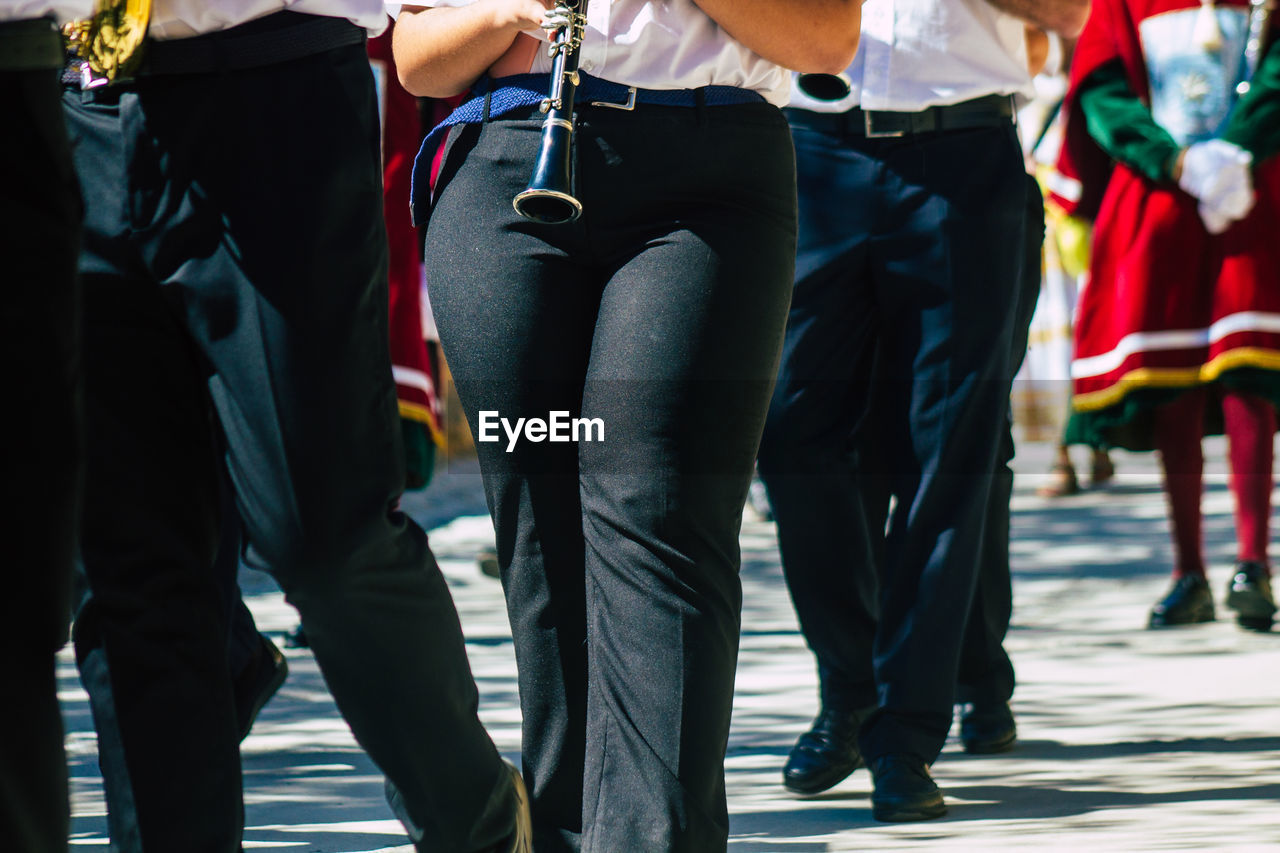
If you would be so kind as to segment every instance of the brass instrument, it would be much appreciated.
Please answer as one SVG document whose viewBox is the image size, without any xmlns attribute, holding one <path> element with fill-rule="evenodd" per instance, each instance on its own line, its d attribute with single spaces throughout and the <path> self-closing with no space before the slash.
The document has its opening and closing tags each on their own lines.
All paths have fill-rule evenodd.
<svg viewBox="0 0 1280 853">
<path fill-rule="evenodd" d="M 83 64 L 85 80 L 93 86 L 130 75 L 140 63 L 152 10 L 152 0 L 98 0 L 91 18 L 66 24 L 63 29 L 64 38 L 70 50 Z"/>
<path fill-rule="evenodd" d="M 587 0 L 562 0 L 550 13 L 550 20 L 560 23 L 555 32 L 548 53 L 553 59 L 549 96 L 541 102 L 540 110 L 547 115 L 542 127 L 541 144 L 529 186 L 513 198 L 513 205 L 517 213 L 530 220 L 550 224 L 573 223 L 582 213 L 582 203 L 572 195 L 572 147 L 574 98 L 579 81 L 578 64 L 586 18 L 582 8 Z"/>
</svg>

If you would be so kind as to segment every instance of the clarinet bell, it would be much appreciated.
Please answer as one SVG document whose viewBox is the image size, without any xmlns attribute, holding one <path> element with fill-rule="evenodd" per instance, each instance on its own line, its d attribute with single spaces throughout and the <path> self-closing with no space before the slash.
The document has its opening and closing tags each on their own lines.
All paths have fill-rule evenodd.
<svg viewBox="0 0 1280 853">
<path fill-rule="evenodd" d="M 571 193 L 571 151 L 573 126 L 570 120 L 549 117 L 544 125 L 541 146 L 529 186 L 513 198 L 513 206 L 517 213 L 530 220 L 547 224 L 566 224 L 578 219 L 582 211 L 582 203 Z"/>
<path fill-rule="evenodd" d="M 569 193 L 545 188 L 536 188 L 530 187 L 516 196 L 513 201 L 514 208 L 522 216 L 530 220 L 546 224 L 568 224 L 578 219 L 582 211 L 582 204 Z"/>
</svg>

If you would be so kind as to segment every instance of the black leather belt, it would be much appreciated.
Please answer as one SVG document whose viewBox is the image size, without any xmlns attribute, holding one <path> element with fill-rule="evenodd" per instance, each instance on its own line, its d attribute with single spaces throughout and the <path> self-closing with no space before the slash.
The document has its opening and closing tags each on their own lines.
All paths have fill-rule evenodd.
<svg viewBox="0 0 1280 853">
<path fill-rule="evenodd" d="M 147 40 L 141 64 L 134 77 L 160 75 L 197 74 L 250 69 L 290 61 L 337 48 L 365 43 L 366 31 L 346 18 L 281 11 L 225 30 L 191 37 L 168 40 Z M 68 72 L 63 79 L 74 83 L 78 75 Z"/>
<path fill-rule="evenodd" d="M 0 22 L 0 71 L 22 71 L 55 70 L 63 65 L 64 58 L 62 42 L 56 22 L 51 17 Z"/>
<path fill-rule="evenodd" d="M 842 113 L 822 113 L 796 108 L 788 108 L 784 110 L 789 122 L 793 125 L 831 134 L 875 138 L 886 138 L 970 128 L 993 127 L 1011 124 L 1014 113 L 1011 95 L 990 95 L 951 105 L 930 107 L 916 112 L 882 111 L 866 111 L 858 107 Z"/>
</svg>

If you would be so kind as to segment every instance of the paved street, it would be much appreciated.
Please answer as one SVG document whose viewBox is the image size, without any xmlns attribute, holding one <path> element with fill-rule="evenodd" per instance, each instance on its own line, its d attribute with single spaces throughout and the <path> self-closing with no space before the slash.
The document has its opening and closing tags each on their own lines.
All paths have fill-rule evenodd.
<svg viewBox="0 0 1280 853">
<path fill-rule="evenodd" d="M 870 820 L 870 777 L 862 770 L 825 795 L 803 799 L 785 794 L 778 781 L 785 756 L 816 710 L 814 669 L 783 586 L 773 525 L 751 519 L 742 528 L 744 609 L 741 659 L 727 766 L 732 851 L 989 850 L 1280 850 L 1280 634 L 1243 633 L 1222 609 L 1217 624 L 1159 631 L 1144 630 L 1147 609 L 1166 589 L 1171 551 L 1154 457 L 1116 453 L 1118 476 L 1108 490 L 1055 500 L 1035 496 L 1049 466 L 1050 447 L 1027 443 L 1020 450 L 1013 522 L 1014 624 L 1006 643 L 1020 676 L 1014 703 L 1021 737 L 1017 749 L 1002 756 L 970 757 L 950 742 L 933 770 L 952 807 L 946 819 L 917 824 L 883 825 Z M 246 849 L 331 853 L 404 850 L 406 841 L 382 799 L 381 777 L 350 737 L 307 650 L 287 650 L 292 674 L 244 744 Z M 474 553 L 492 537 L 474 467 L 458 463 L 405 507 L 431 531 L 431 543 L 452 586 L 481 694 L 481 715 L 503 753 L 518 758 L 519 720 L 510 636 L 498 583 L 475 570 Z M 73 849 L 106 849 L 105 816 L 92 724 L 69 651 L 62 652 L 60 672 L 73 786 Z M 1220 602 L 1233 556 L 1231 501 L 1222 470 L 1223 442 L 1206 442 L 1210 463 L 1205 529 L 1213 589 Z M 269 578 L 244 571 L 245 595 L 263 631 L 279 633 L 293 627 L 296 618 Z"/>
</svg>

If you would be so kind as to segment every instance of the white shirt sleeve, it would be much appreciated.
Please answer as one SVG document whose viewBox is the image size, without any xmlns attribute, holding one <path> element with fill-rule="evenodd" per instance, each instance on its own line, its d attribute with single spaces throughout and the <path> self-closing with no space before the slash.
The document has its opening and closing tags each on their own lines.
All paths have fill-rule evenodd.
<svg viewBox="0 0 1280 853">
<path fill-rule="evenodd" d="M 384 4 L 389 15 L 396 17 L 404 7 L 430 8 L 437 7 L 457 7 L 471 5 L 476 0 L 411 0 L 411 2 L 388 2 Z"/>
</svg>

